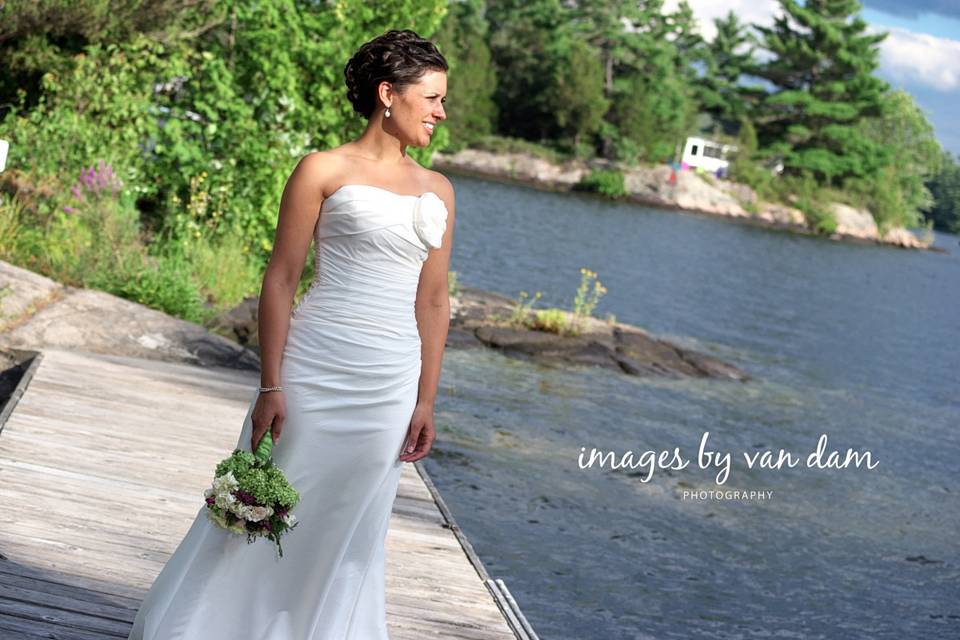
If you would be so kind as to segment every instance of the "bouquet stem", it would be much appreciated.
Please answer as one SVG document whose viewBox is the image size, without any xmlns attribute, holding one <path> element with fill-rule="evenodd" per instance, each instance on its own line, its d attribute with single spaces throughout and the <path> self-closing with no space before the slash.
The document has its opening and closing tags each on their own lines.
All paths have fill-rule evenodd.
<svg viewBox="0 0 960 640">
<path fill-rule="evenodd" d="M 272 450 L 274 444 L 271 431 L 269 431 L 263 435 L 258 445 L 254 455 L 263 462 L 266 462 L 271 458 Z"/>
</svg>

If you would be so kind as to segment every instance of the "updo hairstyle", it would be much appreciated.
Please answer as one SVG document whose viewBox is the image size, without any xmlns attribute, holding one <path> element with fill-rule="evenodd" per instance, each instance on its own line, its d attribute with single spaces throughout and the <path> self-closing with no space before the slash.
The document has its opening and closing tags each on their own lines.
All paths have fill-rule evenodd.
<svg viewBox="0 0 960 640">
<path fill-rule="evenodd" d="M 411 29 L 391 30 L 363 44 L 345 66 L 344 73 L 348 98 L 356 111 L 369 120 L 376 108 L 378 100 L 377 89 L 382 81 L 389 81 L 397 91 L 402 91 L 408 86 L 414 84 L 428 71 L 448 71 L 448 66 L 445 58 L 431 41 L 422 38 Z"/>
</svg>

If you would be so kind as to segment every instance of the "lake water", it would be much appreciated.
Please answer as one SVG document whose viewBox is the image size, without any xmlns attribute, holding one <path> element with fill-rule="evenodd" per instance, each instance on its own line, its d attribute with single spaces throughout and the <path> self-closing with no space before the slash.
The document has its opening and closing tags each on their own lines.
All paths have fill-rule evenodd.
<svg viewBox="0 0 960 640">
<path fill-rule="evenodd" d="M 592 269 L 609 290 L 595 310 L 733 363 L 753 376 L 749 382 L 639 378 L 600 369 L 551 368 L 514 360 L 489 350 L 446 351 L 437 410 L 438 442 L 424 463 L 493 578 L 502 578 L 543 640 L 710 638 L 960 638 L 960 386 L 960 249 L 955 235 L 937 234 L 948 254 L 842 243 L 737 224 L 701 215 L 664 211 L 574 194 L 556 194 L 455 176 L 458 208 L 453 268 L 463 283 L 516 296 L 520 290 L 544 292 L 536 307 L 571 306 L 582 266 Z M 578 467 L 581 447 L 621 453 L 680 449 L 690 465 L 681 470 L 656 470 L 647 482 L 639 471 Z M 825 432 L 828 450 L 870 452 L 876 468 L 808 469 L 805 459 Z M 742 454 L 783 448 L 803 461 L 795 468 L 748 470 Z M 716 484 L 717 469 L 699 469 L 696 455 L 703 432 L 709 432 L 708 449 L 733 455 L 726 483 Z M 704 490 L 773 491 L 766 500 L 693 499 L 683 493 Z"/>
</svg>

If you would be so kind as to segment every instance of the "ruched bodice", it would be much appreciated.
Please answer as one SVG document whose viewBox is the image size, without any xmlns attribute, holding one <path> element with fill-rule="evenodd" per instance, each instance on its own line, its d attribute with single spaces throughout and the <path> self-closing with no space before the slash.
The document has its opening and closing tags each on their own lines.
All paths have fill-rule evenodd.
<svg viewBox="0 0 960 640">
<path fill-rule="evenodd" d="M 420 272 L 430 250 L 440 246 L 448 212 L 437 194 L 403 195 L 369 185 L 345 185 L 324 200 L 315 230 L 316 262 L 313 284 L 292 312 L 279 372 L 286 412 L 281 440 L 273 447 L 273 458 L 302 496 L 293 512 L 300 524 L 283 540 L 284 557 L 278 561 L 271 543 L 246 544 L 245 539 L 215 527 L 205 516 L 201 487 L 197 487 L 198 513 L 187 534 L 154 583 L 136 617 L 129 640 L 203 639 L 208 640 L 388 640 L 385 597 L 385 539 L 402 467 L 399 458 L 416 404 L 421 366 L 421 345 L 414 310 Z M 257 393 L 253 391 L 236 447 L 249 450 Z"/>
<path fill-rule="evenodd" d="M 397 194 L 373 185 L 344 185 L 324 200 L 314 234 L 316 252 L 313 282 L 293 312 L 294 316 L 308 315 L 311 322 L 346 324 L 360 331 L 383 332 L 398 338 L 419 339 L 413 310 L 421 267 L 428 255 L 428 247 L 414 226 L 414 209 L 422 196 Z"/>
</svg>

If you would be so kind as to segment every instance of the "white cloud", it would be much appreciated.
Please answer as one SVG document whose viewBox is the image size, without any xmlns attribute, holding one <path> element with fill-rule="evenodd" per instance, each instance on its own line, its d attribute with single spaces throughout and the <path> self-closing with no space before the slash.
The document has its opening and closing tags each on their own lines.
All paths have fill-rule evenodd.
<svg viewBox="0 0 960 640">
<path fill-rule="evenodd" d="M 724 18 L 729 11 L 733 11 L 742 23 L 768 25 L 773 23 L 774 14 L 779 12 L 779 3 L 775 0 L 687 0 L 698 20 L 698 24 L 701 34 L 708 41 L 713 39 L 716 34 L 716 29 L 713 23 L 714 18 Z M 680 0 L 665 0 L 663 9 L 664 13 L 671 13 L 676 11 Z"/>
<path fill-rule="evenodd" d="M 943 92 L 951 92 L 960 89 L 960 41 L 912 31 L 897 27 L 884 27 L 880 25 L 870 25 L 870 31 L 888 31 L 890 35 L 880 44 L 880 59 L 882 76 L 907 85 L 921 85 Z M 712 19 L 724 16 L 731 10 L 738 15 L 741 22 L 748 24 L 771 25 L 775 14 L 780 12 L 778 0 L 687 0 L 698 20 L 700 32 L 708 40 L 712 40 L 717 32 Z M 664 12 L 674 12 L 678 6 L 678 0 L 665 0 Z M 763 57 L 763 53 L 758 50 L 758 56 Z"/>
<path fill-rule="evenodd" d="M 887 75 L 898 81 L 906 83 L 918 83 L 945 93 L 960 89 L 960 41 L 914 32 L 900 28 L 882 28 L 890 33 L 881 45 L 881 70 Z M 876 31 L 881 29 L 871 28 Z"/>
</svg>

